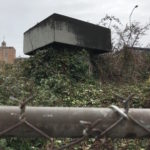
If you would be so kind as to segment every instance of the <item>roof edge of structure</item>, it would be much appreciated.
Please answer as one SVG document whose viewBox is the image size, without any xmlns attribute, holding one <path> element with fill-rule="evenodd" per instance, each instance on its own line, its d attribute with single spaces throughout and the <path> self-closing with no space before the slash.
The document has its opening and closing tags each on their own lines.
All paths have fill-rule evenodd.
<svg viewBox="0 0 150 150">
<path fill-rule="evenodd" d="M 53 14 L 44 19 L 35 25 L 30 28 L 26 31 L 25 30 L 24 35 L 27 31 L 28 32 L 34 28 L 39 26 L 45 22 L 50 19 L 54 19 L 53 18 L 55 19 L 57 17 L 61 17 L 72 20 L 77 21 L 82 23 L 86 23 L 90 25 L 95 26 L 106 29 L 107 30 L 108 29 L 109 31 L 109 28 L 107 28 L 103 26 L 98 25 L 93 23 L 88 22 L 78 19 L 64 15 L 56 13 L 53 13 Z"/>
</svg>

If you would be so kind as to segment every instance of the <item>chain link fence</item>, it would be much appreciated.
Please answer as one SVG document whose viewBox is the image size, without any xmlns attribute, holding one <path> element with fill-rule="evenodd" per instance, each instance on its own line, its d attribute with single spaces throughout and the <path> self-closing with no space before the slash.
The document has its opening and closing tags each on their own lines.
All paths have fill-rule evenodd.
<svg viewBox="0 0 150 150">
<path fill-rule="evenodd" d="M 84 126 L 84 128 L 82 132 L 83 136 L 77 139 L 73 140 L 69 143 L 65 145 L 63 145 L 59 148 L 55 148 L 53 138 L 49 137 L 49 135 L 41 130 L 33 124 L 29 122 L 26 118 L 25 114 L 26 110 L 26 106 L 30 100 L 31 101 L 33 99 L 33 95 L 28 98 L 23 100 L 20 105 L 20 110 L 19 121 L 15 124 L 4 130 L 0 132 L 0 136 L 5 135 L 5 134 L 14 130 L 20 126 L 24 124 L 39 134 L 43 137 L 49 140 L 51 144 L 47 150 L 60 150 L 69 149 L 82 142 L 83 141 L 87 140 L 91 137 L 94 137 L 95 141 L 95 142 L 100 139 L 104 137 L 108 133 L 112 130 L 124 120 L 128 120 L 132 121 L 135 125 L 141 128 L 150 134 L 150 130 L 145 126 L 128 113 L 130 108 L 129 108 L 132 97 L 133 99 L 134 94 L 129 95 L 127 98 L 123 98 L 123 97 L 116 94 L 120 99 L 122 99 L 124 106 L 124 111 L 115 105 L 111 105 L 110 107 L 114 112 L 118 114 L 118 119 L 112 124 L 107 127 L 106 128 L 105 130 L 101 131 L 102 130 L 96 127 L 100 124 L 102 124 L 102 120 L 100 118 L 94 121 L 95 122 L 91 122 L 84 120 L 80 120 L 80 125 L 83 126 Z"/>
</svg>

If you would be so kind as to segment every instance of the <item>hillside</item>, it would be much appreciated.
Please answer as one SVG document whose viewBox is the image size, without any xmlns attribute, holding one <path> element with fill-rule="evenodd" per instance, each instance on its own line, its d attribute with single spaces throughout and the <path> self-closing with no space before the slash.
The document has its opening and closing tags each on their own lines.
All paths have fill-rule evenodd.
<svg viewBox="0 0 150 150">
<path fill-rule="evenodd" d="M 34 96 L 32 101 L 27 105 L 42 106 L 61 106 L 104 107 L 108 107 L 112 104 L 122 107 L 122 103 L 118 95 L 126 97 L 132 93 L 135 94 L 130 107 L 139 108 L 150 108 L 150 56 L 149 52 L 140 52 L 126 49 L 118 52 L 100 55 L 95 63 L 98 69 L 98 78 L 95 79 L 89 72 L 89 63 L 87 60 L 89 54 L 85 51 L 79 51 L 69 52 L 65 50 L 59 52 L 56 50 L 50 49 L 38 52 L 33 56 L 26 60 L 17 62 L 13 65 L 1 64 L 0 73 L 0 101 L 1 105 L 18 105 L 24 98 L 28 98 L 31 94 Z M 149 142 L 146 138 L 141 140 L 135 139 L 128 140 L 120 139 L 121 140 L 102 139 L 94 143 L 92 138 L 87 142 L 83 142 L 78 146 L 72 149 L 81 149 L 85 150 L 90 149 L 124 150 L 129 149 L 129 150 L 134 149 L 144 150 L 149 149 Z M 8 138 L 6 139 L 0 139 L 0 145 L 3 150 L 31 150 L 33 149 L 38 150 L 44 149 L 49 145 L 48 141 L 41 139 L 28 139 Z M 70 142 L 70 139 L 54 139 L 55 145 L 59 147 L 62 143 Z"/>
</svg>

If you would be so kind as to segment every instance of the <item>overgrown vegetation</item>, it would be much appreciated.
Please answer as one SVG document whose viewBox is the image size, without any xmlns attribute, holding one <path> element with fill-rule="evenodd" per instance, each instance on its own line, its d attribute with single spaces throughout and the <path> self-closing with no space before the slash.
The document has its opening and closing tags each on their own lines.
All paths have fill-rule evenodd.
<svg viewBox="0 0 150 150">
<path fill-rule="evenodd" d="M 113 52 L 111 53 L 101 55 L 96 58 L 95 64 L 98 70 L 97 69 L 96 79 L 90 74 L 89 65 L 90 65 L 89 58 L 90 57 L 88 52 L 84 50 L 80 51 L 48 49 L 39 51 L 33 56 L 23 61 L 17 61 L 14 65 L 0 64 L 0 105 L 17 105 L 24 99 L 31 95 L 35 96 L 29 105 L 40 106 L 62 106 L 103 107 L 107 107 L 112 104 L 122 107 L 122 103 L 116 94 L 126 97 L 133 92 L 135 95 L 132 100 L 131 107 L 141 108 L 150 107 L 150 53 L 148 52 L 135 51 L 131 48 L 140 44 L 139 40 L 149 28 L 150 24 L 149 23 L 143 26 L 136 22 L 131 22 L 123 26 L 120 20 L 113 16 L 107 16 L 101 20 L 100 24 L 112 29 L 113 35 L 112 41 L 113 43 Z M 131 150 L 135 149 L 140 150 L 150 150 L 150 144 L 148 139 L 132 139 L 128 140 L 124 139 L 107 139 L 103 138 L 95 142 L 91 139 L 76 146 L 71 150 L 92 150 Z M 0 149 L 7 150 L 47 150 L 50 144 L 49 141 L 42 139 L 30 139 L 8 138 L 0 139 Z M 58 147 L 70 141 L 70 139 L 54 139 L 54 144 Z"/>
<path fill-rule="evenodd" d="M 149 70 L 150 66 L 149 59 L 149 53 L 140 53 L 132 51 L 126 51 L 116 52 L 112 54 L 106 54 L 99 57 L 100 80 L 96 80 L 89 75 L 89 70 L 88 53 L 85 51 L 77 51 L 71 52 L 66 50 L 59 52 L 56 50 L 50 49 L 37 52 L 37 54 L 23 61 L 19 61 L 12 65 L 1 64 L 0 77 L 0 105 L 18 105 L 21 100 L 28 97 L 32 94 L 34 97 L 32 101 L 29 105 L 39 106 L 67 106 L 100 107 L 107 107 L 112 104 L 116 104 L 122 108 L 122 104 L 119 98 L 114 95 L 117 94 L 125 96 L 125 97 L 132 93 L 135 93 L 131 106 L 132 107 L 150 107 L 150 101 Z M 95 143 L 92 138 L 87 142 L 83 142 L 73 149 L 94 149 L 121 150 L 130 149 L 128 150 L 137 149 L 149 149 L 149 141 L 145 139 L 143 140 L 121 140 L 101 139 Z M 48 141 L 39 139 L 27 139 L 9 138 L 7 139 L 1 139 L 0 142 L 1 149 L 8 150 L 37 150 L 46 149 L 50 143 Z M 55 144 L 58 148 L 62 144 L 70 141 L 70 139 L 55 139 Z"/>
<path fill-rule="evenodd" d="M 33 79 L 37 84 L 40 84 L 41 80 L 41 79 L 45 79 L 49 77 L 52 77 L 60 75 L 64 75 L 70 79 L 78 82 L 81 82 L 88 78 L 88 57 L 89 57 L 87 52 L 83 50 L 84 51 L 76 51 L 58 50 L 50 48 L 50 49 L 37 52 L 36 55 L 27 60 L 26 62 L 22 64 L 23 69 L 22 70 L 25 77 Z"/>
<path fill-rule="evenodd" d="M 106 82 L 113 82 L 111 81 L 118 82 L 128 82 L 126 83 L 133 82 L 140 82 L 149 79 L 150 71 L 150 52 L 144 51 L 136 50 L 125 48 L 124 49 L 120 51 L 116 51 L 115 53 L 110 53 L 99 56 L 99 69 L 101 81 Z"/>
<path fill-rule="evenodd" d="M 107 15 L 103 18 L 102 18 L 99 24 L 107 27 L 111 29 L 112 33 L 112 50 L 115 51 L 119 51 L 124 48 L 129 47 L 131 48 L 135 46 L 141 46 L 141 44 L 140 40 L 141 40 L 143 36 L 145 36 L 147 31 L 149 30 L 150 26 L 150 22 L 149 22 L 145 24 L 141 24 L 140 22 L 134 21 L 131 20 L 131 16 L 129 16 L 129 22 L 128 22 L 125 24 L 122 23 L 120 19 L 114 16 Z M 137 8 L 136 5 L 135 8 Z"/>
</svg>

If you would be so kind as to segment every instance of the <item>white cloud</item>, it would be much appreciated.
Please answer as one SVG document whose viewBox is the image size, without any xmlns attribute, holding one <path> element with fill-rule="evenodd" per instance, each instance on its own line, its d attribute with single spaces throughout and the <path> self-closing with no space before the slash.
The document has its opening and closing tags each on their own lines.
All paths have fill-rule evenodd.
<svg viewBox="0 0 150 150">
<path fill-rule="evenodd" d="M 124 23 L 129 21 L 129 15 L 132 9 L 135 5 L 139 5 L 139 8 L 136 9 L 132 17 L 133 20 L 135 20 L 139 21 L 143 23 L 149 21 L 150 17 L 150 9 L 149 11 L 150 1 L 148 0 L 114 0 L 116 1 L 108 0 L 103 1 L 101 0 L 43 0 L 0 0 L 0 42 L 5 35 L 6 42 L 10 45 L 15 47 L 17 51 L 17 56 L 19 55 L 23 55 L 23 34 L 26 30 L 47 17 L 53 13 L 61 13 L 68 16 L 88 21 L 95 23 L 98 23 L 103 16 L 104 18 L 105 14 L 108 14 L 113 15 L 120 18 Z M 148 32 L 148 36 L 143 40 L 144 45 L 145 44 L 149 42 L 150 34 L 150 32 Z"/>
</svg>

